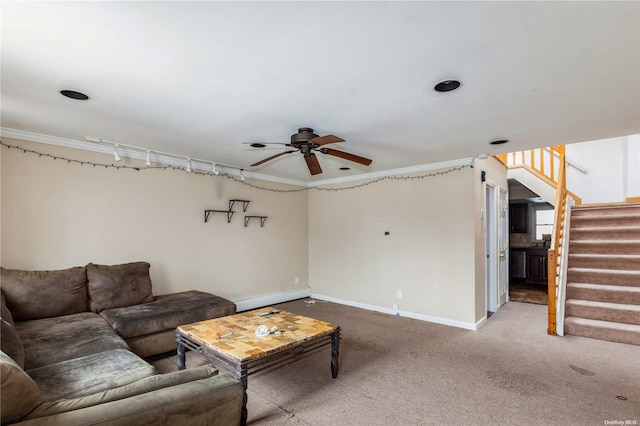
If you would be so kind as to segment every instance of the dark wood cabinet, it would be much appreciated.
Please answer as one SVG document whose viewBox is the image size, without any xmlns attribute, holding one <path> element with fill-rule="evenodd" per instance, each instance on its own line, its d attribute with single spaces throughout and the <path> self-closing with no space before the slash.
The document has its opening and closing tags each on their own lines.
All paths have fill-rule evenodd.
<svg viewBox="0 0 640 426">
<path fill-rule="evenodd" d="M 528 220 L 528 216 L 529 208 L 528 204 L 514 204 L 510 206 L 510 233 L 526 233 L 529 231 Z"/>
<path fill-rule="evenodd" d="M 546 283 L 547 281 L 548 249 L 531 248 L 526 250 L 526 278 L 527 282 L 538 283 Z"/>
</svg>

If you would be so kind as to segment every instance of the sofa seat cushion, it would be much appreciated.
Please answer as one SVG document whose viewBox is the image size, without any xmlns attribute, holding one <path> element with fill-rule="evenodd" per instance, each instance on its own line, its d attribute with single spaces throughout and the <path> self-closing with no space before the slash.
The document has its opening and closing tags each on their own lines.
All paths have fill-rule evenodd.
<svg viewBox="0 0 640 426">
<path fill-rule="evenodd" d="M 224 298 L 200 291 L 187 291 L 158 297 L 154 302 L 147 303 L 140 305 L 105 310 L 100 313 L 119 335 L 126 339 L 163 331 L 175 329 L 177 326 L 212 318 L 234 314 L 236 307 L 234 303 Z"/>
<path fill-rule="evenodd" d="M 16 322 L 15 327 L 19 334 L 24 345 L 25 359 L 25 370 L 29 370 L 43 366 L 95 353 L 102 352 L 113 349 L 128 349 L 126 342 L 115 332 L 103 318 L 96 314 L 88 312 L 30 321 Z"/>
<path fill-rule="evenodd" d="M 150 264 L 146 262 L 134 262 L 125 264 L 113 265 L 98 265 L 90 263 L 86 266 L 90 304 L 90 310 L 97 313 L 105 309 L 129 306 L 153 301 L 152 284 L 149 272 Z"/>
<path fill-rule="evenodd" d="M 88 311 L 87 278 L 85 267 L 74 267 L 63 270 L 41 271 L 29 271 L 0 268 L 1 273 L 2 291 L 6 299 L 6 303 L 11 312 L 14 322 L 53 317 Z"/>
<path fill-rule="evenodd" d="M 137 381 L 157 374 L 155 368 L 128 350 L 122 349 L 117 349 L 93 354 L 41 367 L 27 371 L 50 402 L 65 398 L 75 398 L 93 394 L 133 383 Z"/>
</svg>

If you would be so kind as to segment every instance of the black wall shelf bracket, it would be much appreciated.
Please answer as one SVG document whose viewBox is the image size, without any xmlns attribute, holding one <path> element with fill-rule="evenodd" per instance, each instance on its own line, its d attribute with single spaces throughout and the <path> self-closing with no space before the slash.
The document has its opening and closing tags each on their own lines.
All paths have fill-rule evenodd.
<svg viewBox="0 0 640 426">
<path fill-rule="evenodd" d="M 252 218 L 259 218 L 260 220 L 261 227 L 264 227 L 265 221 L 266 223 L 267 216 L 244 216 L 244 226 L 247 227 L 249 223 Z"/>
<path fill-rule="evenodd" d="M 229 211 L 233 210 L 233 205 L 234 207 L 235 202 L 242 202 L 243 206 L 243 212 L 247 212 L 246 211 L 250 202 L 250 200 L 235 199 L 231 199 L 230 201 L 229 199 Z"/>
<path fill-rule="evenodd" d="M 207 223 L 209 218 L 210 214 L 215 212 L 222 213 L 227 213 L 227 220 L 230 224 L 232 216 L 236 212 L 232 210 L 205 210 L 204 213 L 204 222 Z"/>
</svg>

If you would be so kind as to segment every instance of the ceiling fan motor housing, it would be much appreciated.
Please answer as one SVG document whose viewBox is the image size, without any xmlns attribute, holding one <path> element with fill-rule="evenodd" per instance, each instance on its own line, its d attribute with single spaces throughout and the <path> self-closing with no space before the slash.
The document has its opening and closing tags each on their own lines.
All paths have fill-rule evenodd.
<svg viewBox="0 0 640 426">
<path fill-rule="evenodd" d="M 300 144 L 308 143 L 311 139 L 319 137 L 314 133 L 312 128 L 303 127 L 298 129 L 298 133 L 291 135 L 291 145 L 297 146 Z"/>
</svg>

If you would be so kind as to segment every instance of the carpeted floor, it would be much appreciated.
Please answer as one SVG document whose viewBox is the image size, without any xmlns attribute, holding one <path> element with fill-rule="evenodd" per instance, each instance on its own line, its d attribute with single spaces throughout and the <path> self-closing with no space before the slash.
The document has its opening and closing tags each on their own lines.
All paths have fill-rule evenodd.
<svg viewBox="0 0 640 426">
<path fill-rule="evenodd" d="M 337 379 L 332 379 L 330 372 L 330 352 L 328 348 L 278 369 L 248 377 L 248 422 L 252 425 L 440 425 L 606 425 L 618 420 L 620 425 L 640 425 L 640 347 L 572 336 L 556 337 L 546 335 L 546 306 L 526 303 L 508 303 L 490 318 L 485 326 L 476 332 L 324 302 L 309 304 L 307 299 L 277 305 L 283 309 L 341 325 L 340 372 Z M 174 371 L 177 367 L 174 356 L 153 362 L 160 372 Z M 193 366 L 205 362 L 199 354 L 187 353 L 187 366 Z"/>
</svg>

